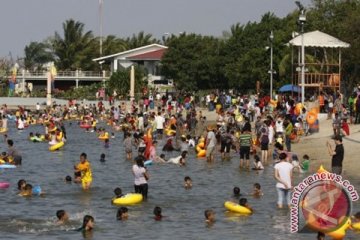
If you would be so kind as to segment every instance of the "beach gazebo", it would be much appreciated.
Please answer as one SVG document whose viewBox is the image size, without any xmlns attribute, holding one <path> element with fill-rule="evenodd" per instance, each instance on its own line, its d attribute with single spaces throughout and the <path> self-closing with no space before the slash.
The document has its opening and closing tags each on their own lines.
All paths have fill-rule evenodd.
<svg viewBox="0 0 360 240">
<path fill-rule="evenodd" d="M 320 31 L 311 31 L 303 34 L 303 42 L 301 34 L 292 39 L 289 43 L 292 47 L 292 56 L 296 56 L 293 52 L 297 50 L 297 59 L 292 61 L 292 83 L 302 88 L 301 79 L 301 50 L 302 44 L 304 44 L 306 56 L 310 55 L 312 60 L 311 62 L 307 62 L 305 57 L 305 77 L 304 86 L 307 90 L 311 89 L 314 91 L 332 90 L 333 91 L 340 90 L 341 82 L 341 48 L 347 48 L 351 45 L 334 37 Z"/>
</svg>

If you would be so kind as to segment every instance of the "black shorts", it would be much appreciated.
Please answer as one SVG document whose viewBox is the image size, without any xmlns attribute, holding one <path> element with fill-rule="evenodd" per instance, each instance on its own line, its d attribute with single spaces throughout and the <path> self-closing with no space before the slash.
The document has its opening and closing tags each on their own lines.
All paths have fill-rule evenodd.
<svg viewBox="0 0 360 240">
<path fill-rule="evenodd" d="M 143 153 L 145 152 L 146 147 L 139 147 L 138 150 L 138 152 Z"/>
<path fill-rule="evenodd" d="M 221 144 L 220 152 L 222 153 L 224 152 L 229 153 L 231 148 L 232 143 L 230 142 L 222 141 Z"/>
<path fill-rule="evenodd" d="M 240 148 L 240 159 L 244 159 L 245 158 L 247 160 L 251 159 L 250 158 L 250 146 L 243 146 L 241 147 Z"/>
<path fill-rule="evenodd" d="M 148 194 L 148 184 L 143 184 L 139 185 L 134 185 L 135 191 L 135 193 L 139 193 L 142 194 L 144 199 L 146 199 Z"/>
<path fill-rule="evenodd" d="M 261 150 L 268 150 L 269 148 L 269 143 L 261 143 Z"/>
</svg>

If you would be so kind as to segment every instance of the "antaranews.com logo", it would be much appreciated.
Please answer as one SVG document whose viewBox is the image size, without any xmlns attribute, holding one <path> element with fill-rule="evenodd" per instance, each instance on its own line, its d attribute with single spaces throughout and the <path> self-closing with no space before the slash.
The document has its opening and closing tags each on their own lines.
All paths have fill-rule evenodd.
<svg viewBox="0 0 360 240">
<path fill-rule="evenodd" d="M 293 192 L 291 201 L 292 205 L 291 210 L 291 224 L 290 229 L 292 233 L 299 232 L 305 229 L 326 233 L 334 232 L 342 227 L 346 224 L 349 224 L 349 220 L 351 216 L 352 202 L 358 200 L 359 196 L 353 185 L 352 186 L 348 180 L 343 180 L 342 176 L 328 172 L 321 166 L 317 173 L 311 175 L 306 178 L 295 187 Z"/>
</svg>

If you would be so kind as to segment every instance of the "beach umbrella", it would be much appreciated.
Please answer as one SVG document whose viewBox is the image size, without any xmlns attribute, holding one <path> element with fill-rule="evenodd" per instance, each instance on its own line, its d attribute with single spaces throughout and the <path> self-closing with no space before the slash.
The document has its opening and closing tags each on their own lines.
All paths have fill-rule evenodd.
<svg viewBox="0 0 360 240">
<path fill-rule="evenodd" d="M 301 91 L 300 87 L 296 86 L 297 85 L 288 84 L 283 86 L 277 91 L 282 92 L 297 92 L 297 93 L 301 92 Z"/>
</svg>

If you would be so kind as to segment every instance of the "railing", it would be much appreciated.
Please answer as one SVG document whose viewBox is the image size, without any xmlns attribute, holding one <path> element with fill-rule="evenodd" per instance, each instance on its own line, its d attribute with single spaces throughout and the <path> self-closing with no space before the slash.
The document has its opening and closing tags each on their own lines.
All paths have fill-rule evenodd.
<svg viewBox="0 0 360 240">
<path fill-rule="evenodd" d="M 91 71 L 82 71 L 79 70 L 75 71 L 58 71 L 57 74 L 55 78 L 58 79 L 72 79 L 76 80 L 77 79 L 81 80 L 86 79 L 95 79 L 99 80 L 104 79 L 108 79 L 110 76 L 110 72 L 106 71 L 99 72 Z M 28 79 L 46 79 L 48 75 L 48 71 L 34 71 L 22 70 L 17 72 L 17 76 L 15 76 L 19 79 L 23 78 Z M 10 78 L 12 74 L 8 72 L 8 77 Z"/>
<path fill-rule="evenodd" d="M 305 86 L 312 87 L 339 87 L 340 85 L 340 81 L 341 79 L 339 74 L 337 73 L 305 73 Z M 294 75 L 295 81 L 298 85 L 301 85 L 301 74 L 299 73 Z"/>
</svg>

